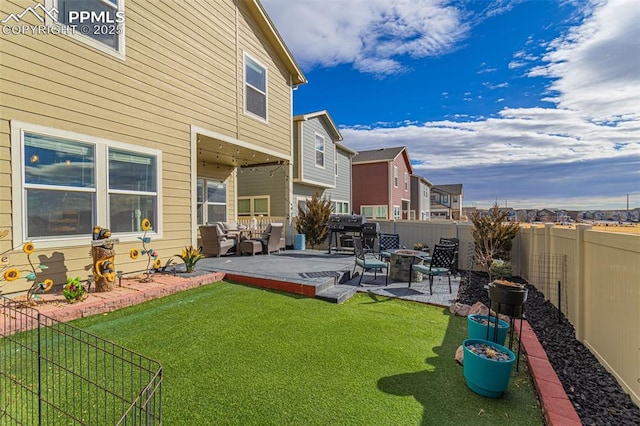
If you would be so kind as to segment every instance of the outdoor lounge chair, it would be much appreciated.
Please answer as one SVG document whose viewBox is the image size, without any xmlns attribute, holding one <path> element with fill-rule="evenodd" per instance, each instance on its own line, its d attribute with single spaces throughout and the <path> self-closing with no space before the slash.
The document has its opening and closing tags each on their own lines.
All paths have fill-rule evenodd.
<svg viewBox="0 0 640 426">
<path fill-rule="evenodd" d="M 261 242 L 263 249 L 263 254 L 270 254 L 274 252 L 279 252 L 281 247 L 281 239 L 283 231 L 283 223 L 270 223 L 267 227 L 261 238 L 252 239 Z"/>
<path fill-rule="evenodd" d="M 355 256 L 355 262 L 352 274 L 355 274 L 356 268 L 358 267 L 362 268 L 362 273 L 359 280 L 359 285 L 361 285 L 364 274 L 367 270 L 374 269 L 374 281 L 377 277 L 377 271 L 385 269 L 385 285 L 388 285 L 388 263 L 373 256 L 366 253 L 363 247 L 362 239 L 359 237 L 353 237 L 353 241 Z"/>
<path fill-rule="evenodd" d="M 202 240 L 202 253 L 208 255 L 219 257 L 226 254 L 235 246 L 236 241 L 234 237 L 228 238 L 219 223 L 214 225 L 202 225 L 199 227 Z"/>
<path fill-rule="evenodd" d="M 430 294 L 433 294 L 432 288 L 434 279 L 434 276 L 448 276 L 449 288 L 450 293 L 452 293 L 451 280 L 451 269 L 455 248 L 451 245 L 446 245 L 436 244 L 433 251 L 430 262 L 426 264 L 410 264 L 409 283 L 409 287 L 411 287 L 411 282 L 412 272 L 415 271 L 421 272 L 429 276 L 429 284 Z"/>
</svg>

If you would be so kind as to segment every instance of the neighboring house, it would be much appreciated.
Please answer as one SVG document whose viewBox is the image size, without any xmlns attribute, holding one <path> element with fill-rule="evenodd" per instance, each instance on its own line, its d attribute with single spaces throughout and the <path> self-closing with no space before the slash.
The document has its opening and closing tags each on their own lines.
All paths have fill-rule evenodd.
<svg viewBox="0 0 640 426">
<path fill-rule="evenodd" d="M 372 219 L 390 220 L 409 219 L 411 197 L 410 186 L 410 176 L 413 171 L 406 147 L 395 147 L 391 148 L 383 148 L 359 152 L 352 160 L 352 185 L 353 211 Z"/>
<path fill-rule="evenodd" d="M 409 218 L 412 220 L 431 220 L 430 209 L 430 189 L 433 185 L 428 180 L 421 176 L 415 175 L 411 175 L 410 190 L 411 188 L 411 208 Z"/>
<path fill-rule="evenodd" d="M 434 185 L 431 189 L 431 214 L 432 218 L 460 220 L 462 216 L 463 188 L 463 184 L 449 184 L 447 185 Z"/>
<path fill-rule="evenodd" d="M 87 277 L 93 225 L 110 228 L 117 242 L 116 268 L 126 273 L 144 269 L 144 262 L 130 260 L 126 254 L 140 243 L 142 217 L 151 220 L 153 246 L 164 262 L 188 244 L 198 245 L 198 223 L 236 219 L 236 168 L 275 162 L 290 164 L 293 159 L 291 149 L 292 90 L 306 79 L 258 0 L 218 2 L 183 2 L 176 8 L 167 3 L 136 0 L 99 2 L 57 1 L 60 23 L 42 13 L 46 25 L 61 27 L 75 6 L 85 11 L 117 13 L 125 18 L 111 36 L 91 36 L 66 30 L 34 35 L 2 32 L 0 47 L 0 153 L 0 230 L 9 230 L 9 237 L 0 240 L 0 252 L 9 251 L 10 263 L 23 269 L 28 260 L 19 248 L 25 241 L 34 241 L 39 262 L 49 267 L 45 275 L 61 285 L 67 276 Z M 1 20 L 20 16 L 20 25 L 41 25 L 35 13 L 23 14 L 25 2 L 2 2 Z M 31 283 L 22 278 L 2 285 L 3 294 L 27 290 Z M 104 13 L 94 13 L 94 18 L 106 18 Z"/>
<path fill-rule="evenodd" d="M 304 207 L 307 199 L 317 192 L 322 196 L 331 200 L 335 213 L 351 213 L 351 159 L 357 153 L 339 142 L 344 139 L 327 111 L 319 111 L 293 117 L 293 160 L 291 169 L 277 164 L 260 167 L 242 167 L 238 176 L 238 216 L 256 216 L 260 214 L 286 217 L 297 216 L 298 206 Z"/>
</svg>

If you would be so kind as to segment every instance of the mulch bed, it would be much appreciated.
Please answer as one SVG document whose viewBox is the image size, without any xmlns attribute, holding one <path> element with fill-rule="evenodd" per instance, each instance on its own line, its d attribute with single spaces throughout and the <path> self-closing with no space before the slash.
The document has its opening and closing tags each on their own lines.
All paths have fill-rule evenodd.
<svg viewBox="0 0 640 426">
<path fill-rule="evenodd" d="M 562 313 L 558 322 L 558 309 L 545 299 L 544 295 L 521 279 L 515 278 L 512 280 L 527 285 L 529 292 L 524 307 L 525 317 L 535 332 L 578 415 L 584 425 L 640 425 L 640 409 L 622 389 L 613 376 L 602 366 L 594 355 L 581 343 L 576 340 L 574 328 Z M 489 306 L 488 291 L 483 287 L 488 281 L 488 275 L 480 273 L 471 273 L 469 280 L 462 279 L 459 287 L 458 298 L 460 303 L 471 305 L 479 301 Z"/>
</svg>

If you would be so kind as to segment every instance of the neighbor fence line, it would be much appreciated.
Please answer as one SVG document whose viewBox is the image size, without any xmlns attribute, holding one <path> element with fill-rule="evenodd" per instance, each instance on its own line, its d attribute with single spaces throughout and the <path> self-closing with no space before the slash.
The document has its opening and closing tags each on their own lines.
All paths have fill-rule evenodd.
<svg viewBox="0 0 640 426">
<path fill-rule="evenodd" d="M 546 224 L 522 226 L 514 241 L 511 254 L 514 274 L 525 279 L 543 293 L 548 300 L 561 310 L 574 327 L 577 340 L 583 343 L 615 377 L 636 404 L 640 406 L 640 235 L 593 230 L 591 225 L 578 224 L 569 228 Z M 434 221 L 379 221 L 382 232 L 399 234 L 402 245 L 412 249 L 414 243 L 423 242 L 432 247 L 443 237 L 460 239 L 459 269 L 468 269 L 471 252 L 469 248 L 473 242 L 471 222 Z"/>
<path fill-rule="evenodd" d="M 31 425 L 49 425 L 67 424 L 90 425 L 162 425 L 162 367 L 159 363 L 116 344 L 41 314 L 34 308 L 0 296 L 0 310 L 3 326 L 0 331 L 0 424 Z"/>
</svg>

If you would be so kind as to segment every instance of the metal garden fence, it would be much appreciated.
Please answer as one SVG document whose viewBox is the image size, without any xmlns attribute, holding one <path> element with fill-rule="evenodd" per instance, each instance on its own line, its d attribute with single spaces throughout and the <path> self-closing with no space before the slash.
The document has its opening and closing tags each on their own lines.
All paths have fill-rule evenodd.
<svg viewBox="0 0 640 426">
<path fill-rule="evenodd" d="M 32 425 L 162 425 L 162 366 L 157 362 L 99 337 L 41 314 L 35 308 L 1 297 L 0 302 L 0 418 L 0 424 Z"/>
</svg>

